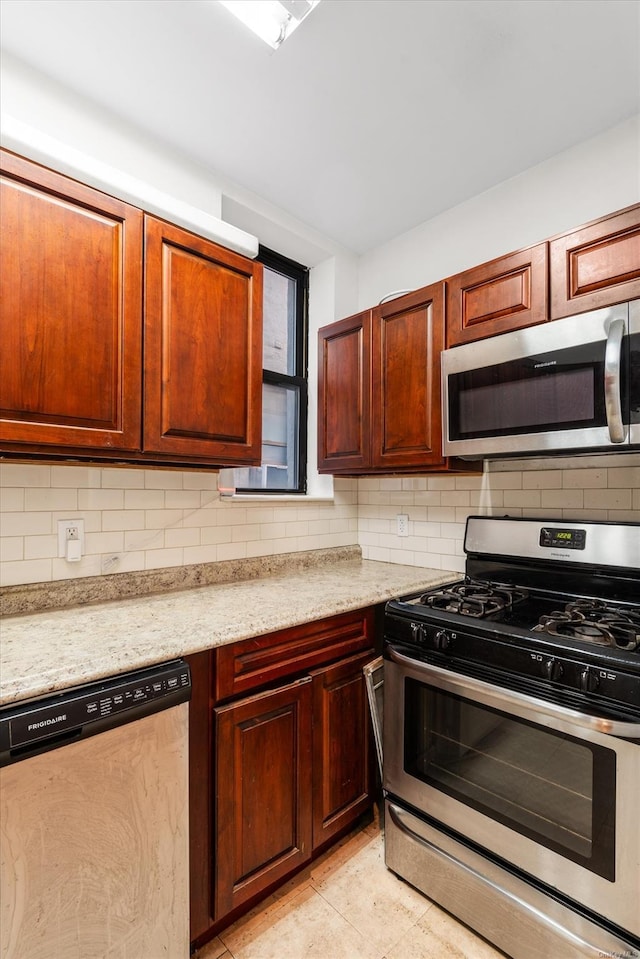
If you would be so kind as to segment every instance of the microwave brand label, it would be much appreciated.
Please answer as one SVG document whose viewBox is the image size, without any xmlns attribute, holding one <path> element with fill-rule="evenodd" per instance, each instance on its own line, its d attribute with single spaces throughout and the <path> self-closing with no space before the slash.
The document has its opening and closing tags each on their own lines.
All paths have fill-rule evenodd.
<svg viewBox="0 0 640 959">
<path fill-rule="evenodd" d="M 536 363 L 533 368 L 535 369 L 553 366 L 557 365 L 557 360 L 552 360 L 554 361 L 548 361 L 540 363 Z"/>
</svg>

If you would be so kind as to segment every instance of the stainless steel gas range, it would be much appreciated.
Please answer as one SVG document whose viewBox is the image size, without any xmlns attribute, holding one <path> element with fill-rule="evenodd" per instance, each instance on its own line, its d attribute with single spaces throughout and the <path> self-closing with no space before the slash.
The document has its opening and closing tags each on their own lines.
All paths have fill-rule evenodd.
<svg viewBox="0 0 640 959">
<path fill-rule="evenodd" d="M 640 956 L 640 523 L 573 522 L 470 516 L 465 533 L 466 577 L 429 592 L 388 603 L 385 614 L 384 676 L 385 692 L 384 723 L 385 855 L 388 866 L 516 959 Z"/>
</svg>

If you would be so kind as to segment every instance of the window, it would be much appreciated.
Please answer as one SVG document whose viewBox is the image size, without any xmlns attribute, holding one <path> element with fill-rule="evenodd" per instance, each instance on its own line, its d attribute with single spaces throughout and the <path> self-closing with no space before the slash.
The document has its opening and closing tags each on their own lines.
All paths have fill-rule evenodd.
<svg viewBox="0 0 640 959">
<path fill-rule="evenodd" d="M 308 269 L 261 246 L 257 258 L 264 266 L 263 319 L 263 385 L 262 466 L 253 468 L 236 468 L 233 472 L 236 492 L 287 493 L 306 493 L 307 407 L 307 323 Z"/>
</svg>

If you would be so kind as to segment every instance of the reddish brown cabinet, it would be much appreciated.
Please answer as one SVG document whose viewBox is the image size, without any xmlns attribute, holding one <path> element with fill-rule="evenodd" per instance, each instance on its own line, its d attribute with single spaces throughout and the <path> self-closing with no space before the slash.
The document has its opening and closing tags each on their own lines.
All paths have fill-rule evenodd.
<svg viewBox="0 0 640 959">
<path fill-rule="evenodd" d="M 318 401 L 318 467 L 320 472 L 362 471 L 370 467 L 371 429 L 370 419 L 371 345 L 372 311 L 368 310 L 319 330 Z"/>
<path fill-rule="evenodd" d="M 182 459 L 259 465 L 261 456 L 262 266 L 206 240 L 152 217 L 145 217 L 144 402 L 144 451 L 166 455 Z"/>
<path fill-rule="evenodd" d="M 548 243 L 541 244 L 495 259 L 449 278 L 446 285 L 446 309 L 447 347 L 453 346 L 545 322 L 547 318 L 548 280 Z"/>
<path fill-rule="evenodd" d="M 0 432 L 2 443 L 86 449 L 115 449 L 131 451 L 140 450 L 141 387 L 142 213 L 137 209 L 18 157 L 2 151 L 1 220 L 2 307 L 0 324 Z"/>
<path fill-rule="evenodd" d="M 459 470 L 472 471 L 475 467 L 442 456 L 440 381 L 440 356 L 444 342 L 444 283 L 437 283 L 397 298 L 379 306 L 321 329 L 319 335 L 318 472 L 350 475 Z"/>
<path fill-rule="evenodd" d="M 17 156 L 2 151 L 2 314 L 0 364 L 0 451 L 10 454 L 61 455 L 151 463 L 180 463 L 198 465 L 255 465 L 261 460 L 262 266 L 207 240 L 142 213 L 131 206 Z"/>
<path fill-rule="evenodd" d="M 551 280 L 551 318 L 555 319 L 611 305 L 640 297 L 640 203 L 625 210 L 553 239 L 550 244 Z"/>
<path fill-rule="evenodd" d="M 346 831 L 373 803 L 374 772 L 371 729 L 362 667 L 374 657 L 374 608 L 341 614 L 222 647 L 189 658 L 192 671 L 193 691 L 190 715 L 191 940 L 200 945 Z"/>
</svg>

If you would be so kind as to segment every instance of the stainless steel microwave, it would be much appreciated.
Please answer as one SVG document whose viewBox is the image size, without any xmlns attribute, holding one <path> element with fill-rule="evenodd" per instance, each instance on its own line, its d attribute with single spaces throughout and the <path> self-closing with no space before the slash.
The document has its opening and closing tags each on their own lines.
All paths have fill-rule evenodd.
<svg viewBox="0 0 640 959">
<path fill-rule="evenodd" d="M 452 348 L 442 352 L 443 440 L 444 454 L 471 459 L 569 451 L 599 451 L 630 450 L 640 446 L 640 299 L 627 303 L 563 319 Z"/>
</svg>

